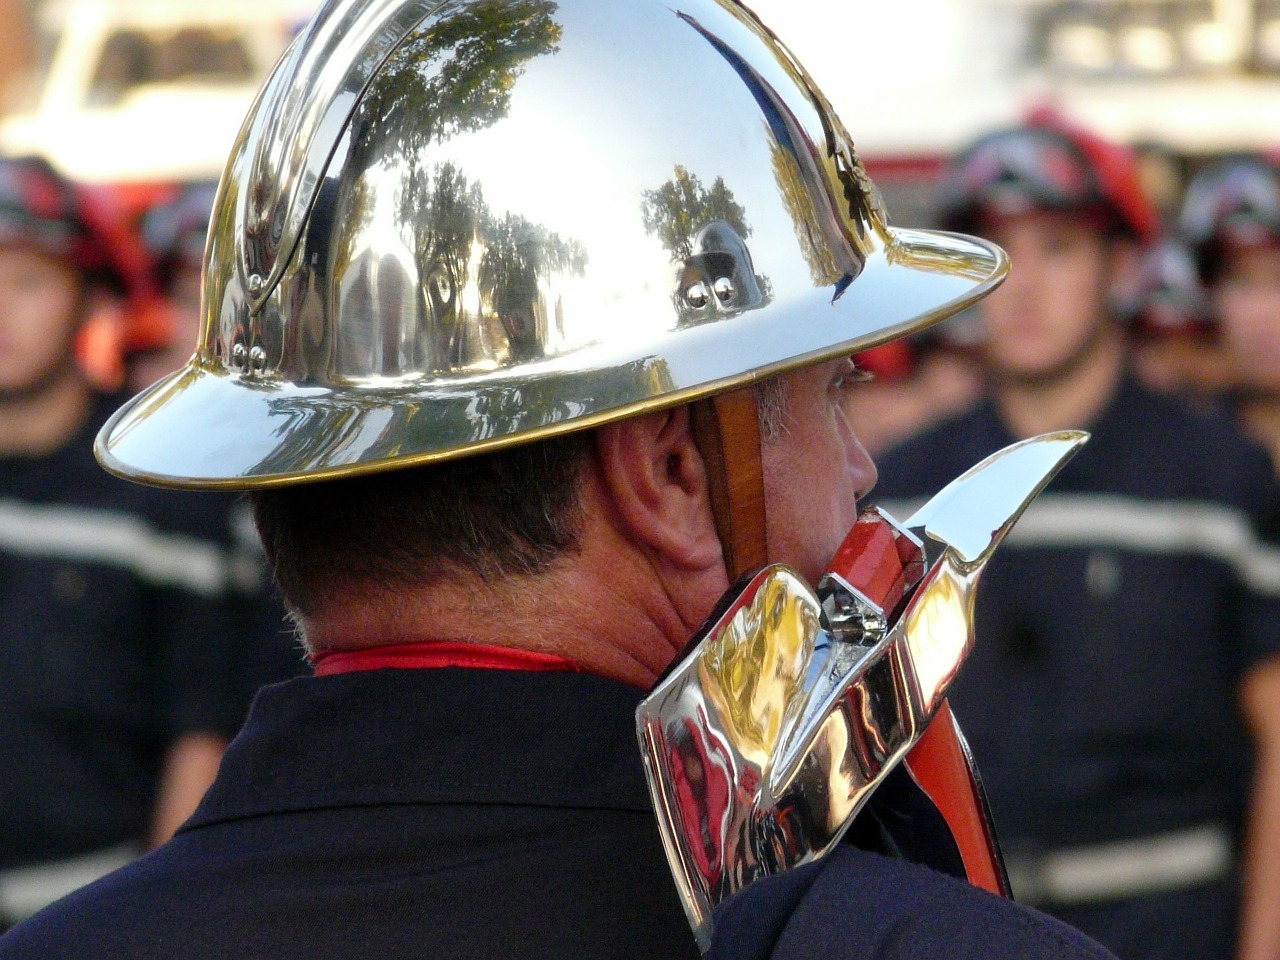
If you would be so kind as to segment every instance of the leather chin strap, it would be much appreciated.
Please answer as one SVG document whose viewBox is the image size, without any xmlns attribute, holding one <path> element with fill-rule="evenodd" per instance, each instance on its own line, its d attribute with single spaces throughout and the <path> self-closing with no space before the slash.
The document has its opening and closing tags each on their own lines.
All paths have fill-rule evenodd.
<svg viewBox="0 0 1280 960">
<path fill-rule="evenodd" d="M 706 465 L 711 504 L 731 583 L 745 573 L 754 572 L 767 564 L 766 517 L 762 472 L 759 418 L 754 390 L 748 386 L 691 403 L 691 421 L 694 439 Z"/>
</svg>

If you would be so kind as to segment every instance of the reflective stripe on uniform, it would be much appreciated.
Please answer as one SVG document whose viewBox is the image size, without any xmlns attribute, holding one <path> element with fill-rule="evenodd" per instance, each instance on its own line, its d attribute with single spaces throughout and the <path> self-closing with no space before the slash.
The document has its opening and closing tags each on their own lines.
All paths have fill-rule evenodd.
<svg viewBox="0 0 1280 960">
<path fill-rule="evenodd" d="M 1234 566 L 1243 582 L 1259 593 L 1280 597 L 1280 549 L 1263 543 L 1255 533 L 1246 513 L 1234 507 L 1200 501 L 1152 500 L 1112 494 L 1041 494 L 1016 523 L 1005 542 L 1023 548 L 1109 547 L 1143 553 L 1200 555 Z M 923 504 L 924 500 L 886 500 L 878 504 L 896 518 L 907 519 Z"/>
<path fill-rule="evenodd" d="M 31 915 L 85 885 L 129 863 L 139 855 L 139 850 L 132 844 L 123 844 L 107 849 L 55 862 L 35 864 L 0 872 L 0 921 L 14 923 Z"/>
<path fill-rule="evenodd" d="M 1009 855 L 1005 861 L 1015 898 L 1030 904 L 1068 905 L 1103 901 L 1192 887 L 1222 878 L 1228 874 L 1235 863 L 1230 833 L 1223 824 L 1211 823 L 1162 834 L 1104 844 L 1055 851 L 1032 858 Z"/>
<path fill-rule="evenodd" d="M 152 585 L 177 587 L 209 597 L 224 591 L 229 577 L 227 554 L 215 544 L 179 535 L 160 532 L 135 516 L 113 511 L 61 505 L 39 505 L 0 499 L 0 548 L 17 555 L 96 563 L 127 570 Z"/>
</svg>

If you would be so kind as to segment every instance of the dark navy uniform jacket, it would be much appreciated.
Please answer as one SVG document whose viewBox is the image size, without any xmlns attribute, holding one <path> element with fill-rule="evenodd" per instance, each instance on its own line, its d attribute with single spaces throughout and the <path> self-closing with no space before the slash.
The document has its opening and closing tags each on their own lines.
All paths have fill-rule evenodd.
<svg viewBox="0 0 1280 960">
<path fill-rule="evenodd" d="M 252 958 L 256 960 L 350 958 L 697 958 L 696 948 L 671 879 L 644 784 L 634 729 L 639 690 L 588 675 L 445 669 L 381 670 L 292 681 L 263 690 L 202 806 L 172 841 L 134 864 L 72 895 L 0 938 L 1 958 Z M 870 958 L 1108 957 L 1100 948 L 1055 921 L 920 867 L 845 847 L 826 861 L 756 885 L 725 908 L 716 955 L 735 958 L 848 957 Z"/>
<path fill-rule="evenodd" d="M 1226 417 L 1196 412 L 1127 378 L 1100 419 L 1088 427 L 1092 438 L 1032 504 L 995 556 L 979 587 L 976 612 L 977 645 L 950 698 L 978 759 L 1005 846 L 1023 843 L 1049 847 L 1095 843 L 1159 832 L 1221 817 L 1238 823 L 1249 785 L 1248 738 L 1236 705 L 1241 675 L 1261 659 L 1280 653 L 1280 554 L 1274 547 L 1280 495 L 1266 454 L 1242 437 Z M 1014 441 L 988 403 L 882 456 L 875 498 L 897 516 L 991 453 Z"/>
<path fill-rule="evenodd" d="M 950 700 L 979 763 L 1005 853 L 1033 865 L 1049 852 L 1212 829 L 1229 843 L 1240 834 L 1250 783 L 1249 737 L 1238 708 L 1238 684 L 1251 666 L 1280 652 L 1280 555 L 1274 545 L 1280 501 L 1270 462 L 1225 416 L 1194 411 L 1127 378 L 1090 431 L 1091 439 L 1028 509 L 990 564 L 977 591 L 975 648 L 954 685 Z M 1053 905 L 1051 909 L 1128 957 L 1221 957 L 1232 953 L 1237 880 L 1230 872 L 1190 887 Z M 875 499 L 900 518 L 962 471 L 1013 441 L 992 404 L 984 404 L 881 457 Z"/>
<path fill-rule="evenodd" d="M 273 653 L 285 664 L 270 679 L 287 677 L 289 650 L 280 609 L 269 603 L 264 561 L 240 548 L 229 526 L 227 499 L 144 487 L 109 476 L 93 461 L 92 438 L 122 398 L 103 396 L 72 439 L 46 457 L 0 456 L 0 460 L 0 677 L 0 870 L 70 857 L 130 841 L 140 843 L 150 824 L 165 751 L 175 738 L 191 732 L 231 737 L 242 723 L 252 696 L 245 665 L 254 661 L 267 670 Z"/>
</svg>

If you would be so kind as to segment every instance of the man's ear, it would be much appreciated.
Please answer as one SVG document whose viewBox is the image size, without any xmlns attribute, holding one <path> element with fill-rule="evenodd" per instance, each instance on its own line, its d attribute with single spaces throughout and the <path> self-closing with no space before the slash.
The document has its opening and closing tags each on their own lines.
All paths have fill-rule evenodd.
<svg viewBox="0 0 1280 960">
<path fill-rule="evenodd" d="M 688 407 L 678 407 L 606 424 L 596 430 L 595 451 L 604 485 L 614 502 L 621 525 L 629 536 L 662 555 L 673 565 L 685 569 L 702 569 L 722 561 L 722 553 L 710 504 L 705 465 L 693 439 Z"/>
</svg>

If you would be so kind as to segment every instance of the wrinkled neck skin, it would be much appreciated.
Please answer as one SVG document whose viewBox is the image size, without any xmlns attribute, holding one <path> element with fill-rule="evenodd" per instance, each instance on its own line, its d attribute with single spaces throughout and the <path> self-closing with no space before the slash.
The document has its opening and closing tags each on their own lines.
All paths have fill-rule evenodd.
<svg viewBox="0 0 1280 960">
<path fill-rule="evenodd" d="M 573 660 L 585 671 L 647 689 L 681 651 L 730 584 L 721 557 L 691 565 L 686 560 L 679 563 L 630 536 L 595 469 L 587 469 L 583 480 L 584 522 L 578 550 L 564 556 L 550 568 L 537 574 L 489 579 L 472 576 L 453 576 L 427 588 L 398 592 L 393 596 L 346 597 L 344 605 L 298 623 L 309 650 L 352 649 L 413 642 L 448 641 L 497 645 L 557 655 Z"/>
</svg>

